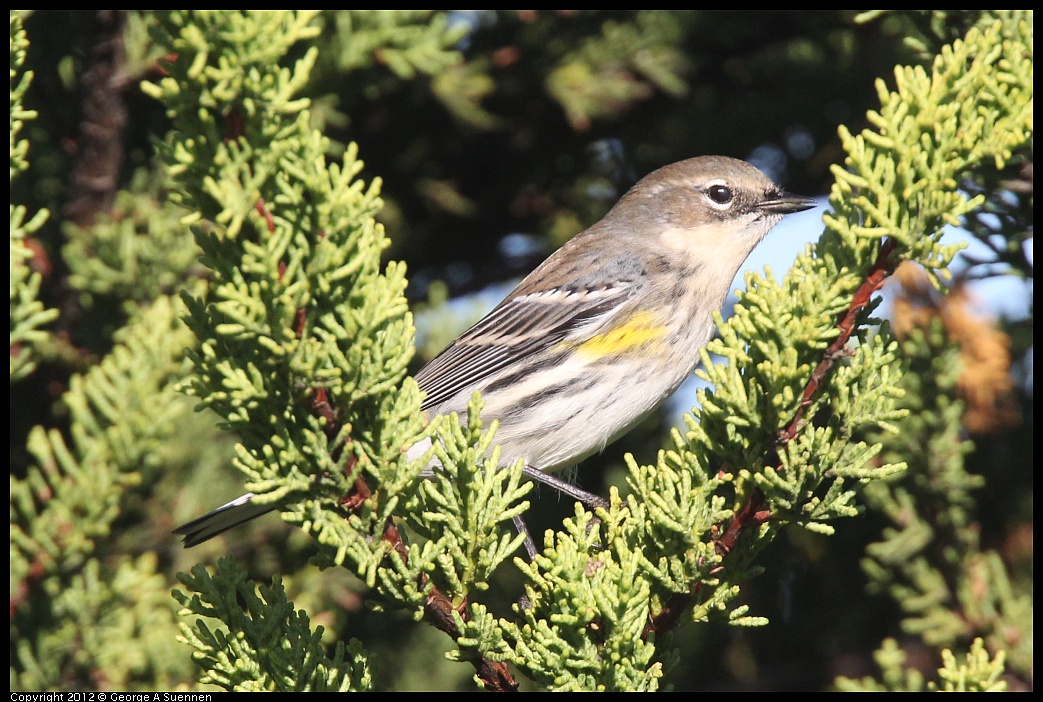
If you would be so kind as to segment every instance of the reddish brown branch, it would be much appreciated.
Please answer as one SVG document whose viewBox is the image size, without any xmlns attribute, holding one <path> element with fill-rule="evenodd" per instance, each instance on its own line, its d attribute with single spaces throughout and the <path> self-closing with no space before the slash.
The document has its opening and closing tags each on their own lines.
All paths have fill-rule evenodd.
<svg viewBox="0 0 1043 702">
<path fill-rule="evenodd" d="M 269 234 L 274 233 L 275 228 L 273 215 L 272 214 L 263 198 L 259 198 L 257 203 L 255 204 L 255 208 L 257 211 L 265 220 L 267 228 Z"/>
<path fill-rule="evenodd" d="M 846 345 L 857 328 L 858 317 L 869 304 L 873 295 L 880 289 L 886 279 L 894 270 L 896 264 L 890 261 L 890 255 L 895 247 L 895 239 L 888 239 L 883 242 L 873 266 L 854 295 L 850 306 L 837 322 L 840 333 L 824 353 L 819 363 L 812 373 L 803 393 L 797 412 L 788 426 L 779 434 L 777 444 L 782 446 L 795 438 L 800 428 L 805 410 L 811 403 L 814 396 L 837 360 L 845 355 Z"/>
<path fill-rule="evenodd" d="M 226 136 L 224 141 L 233 141 L 244 135 L 245 130 L 245 119 L 241 111 L 234 106 L 228 113 L 225 118 Z"/>
<path fill-rule="evenodd" d="M 67 218 L 83 228 L 91 226 L 99 214 L 107 213 L 111 210 L 118 187 L 118 179 L 124 158 L 123 138 L 128 116 L 124 90 L 128 82 L 123 37 L 126 12 L 113 10 L 99 10 L 90 15 L 92 34 L 87 52 L 87 65 L 81 77 L 84 92 L 82 117 L 76 144 L 76 156 L 73 162 L 67 202 L 64 209 Z"/>
<path fill-rule="evenodd" d="M 716 530 L 720 533 L 713 536 L 715 550 L 722 558 L 727 556 L 733 549 L 742 533 L 752 527 L 757 528 L 770 518 L 770 511 L 762 509 L 765 495 L 758 488 L 754 490 L 743 506 L 736 512 L 723 530 Z M 681 615 L 688 611 L 701 589 L 701 583 L 697 582 L 689 593 L 679 593 L 670 598 L 660 611 L 658 615 L 650 621 L 645 630 L 645 637 L 653 632 L 669 631 L 676 624 Z M 720 567 L 713 571 L 719 571 Z"/>
<path fill-rule="evenodd" d="M 419 583 L 420 589 L 429 588 L 424 608 L 424 619 L 456 641 L 461 634 L 456 625 L 455 613 L 466 618 L 466 599 L 454 608 L 452 603 L 437 587 L 431 584 L 427 574 L 421 574 Z M 469 659 L 487 691 L 517 691 L 518 684 L 513 678 L 505 663 L 493 661 L 477 656 Z M 357 511 L 372 495 L 372 491 L 360 472 L 356 477 L 354 487 L 341 501 L 341 505 L 349 511 Z M 391 552 L 404 563 L 408 563 L 409 552 L 396 523 L 390 519 L 385 523 L 382 537 L 391 547 Z M 349 477 L 354 471 L 356 463 L 352 455 L 345 470 Z"/>
<path fill-rule="evenodd" d="M 774 453 L 767 462 L 779 467 L 778 449 L 796 437 L 804 420 L 804 411 L 812 402 L 836 361 L 844 356 L 846 345 L 856 330 L 859 317 L 888 276 L 893 272 L 897 264 L 889 259 L 896 245 L 892 238 L 882 243 L 876 260 L 853 297 L 848 309 L 838 318 L 837 325 L 840 333 L 824 353 L 805 386 L 797 412 L 785 429 L 779 433 Z M 765 497 L 762 491 L 755 488 L 725 526 L 712 536 L 715 551 L 724 559 L 732 552 L 742 534 L 749 529 L 761 526 L 772 516 L 770 510 L 763 509 Z M 701 583 L 696 582 L 690 592 L 674 595 L 645 629 L 645 635 L 668 630 L 674 626 L 682 614 L 688 611 L 701 589 Z"/>
<path fill-rule="evenodd" d="M 438 588 L 431 584 L 427 575 L 420 575 L 420 588 L 429 587 L 424 609 L 424 619 L 448 635 L 455 641 L 461 634 L 456 625 L 454 614 L 466 617 L 466 600 L 454 607 L 452 603 Z M 483 657 L 473 657 L 470 661 L 487 691 L 494 692 L 515 692 L 519 688 L 505 663 L 493 661 Z M 385 526 L 383 538 L 391 545 L 393 553 L 405 563 L 408 559 L 408 550 L 395 523 L 389 520 Z"/>
<path fill-rule="evenodd" d="M 720 556 L 725 557 L 733 550 L 741 534 L 750 527 L 758 527 L 767 521 L 770 516 L 770 511 L 762 509 L 765 496 L 760 489 L 755 488 L 742 506 L 733 516 L 726 527 L 714 543 L 715 550 Z"/>
</svg>

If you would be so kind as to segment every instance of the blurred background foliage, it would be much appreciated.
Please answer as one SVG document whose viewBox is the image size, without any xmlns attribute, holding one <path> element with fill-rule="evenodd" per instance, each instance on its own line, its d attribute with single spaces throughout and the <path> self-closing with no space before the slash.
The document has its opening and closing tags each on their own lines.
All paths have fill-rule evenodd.
<svg viewBox="0 0 1043 702">
<path fill-rule="evenodd" d="M 858 131 L 877 101 L 874 79 L 891 80 L 894 65 L 921 62 L 987 14 L 981 11 L 882 12 L 862 23 L 848 10 L 698 11 L 575 10 L 342 11 L 320 15 L 319 58 L 305 93 L 312 101 L 313 118 L 338 150 L 357 142 L 366 180 L 381 178 L 385 205 L 380 215 L 393 244 L 386 256 L 408 263 L 411 301 L 432 321 L 421 325 L 418 365 L 484 312 L 480 302 L 447 309 L 441 302 L 522 276 L 557 246 L 599 218 L 635 179 L 664 163 L 715 152 L 752 161 L 794 192 L 820 196 L 832 181 L 828 168 L 842 158 L 837 125 Z M 162 176 L 151 172 L 151 143 L 167 129 L 164 111 L 137 88 L 158 69 L 145 30 L 149 16 L 110 11 L 31 12 L 24 20 L 30 43 L 25 67 L 35 74 L 24 104 L 40 114 L 25 126 L 31 169 L 11 183 L 12 202 L 52 213 L 33 240 L 35 269 L 43 274 L 42 300 L 61 314 L 53 329 L 56 341 L 33 376 L 11 386 L 11 474 L 24 474 L 26 436 L 36 423 L 61 429 L 66 420 L 56 404 L 71 377 L 107 351 L 141 285 L 166 292 L 197 271 L 184 239 L 158 242 L 180 273 L 164 276 L 145 263 L 132 280 L 94 276 L 94 288 L 78 265 L 99 252 L 77 233 L 108 218 L 148 236 L 151 220 L 164 218 Z M 770 626 L 754 629 L 691 625 L 677 633 L 684 658 L 666 677 L 680 689 L 822 689 L 838 674 L 857 676 L 873 672 L 872 654 L 885 636 L 900 636 L 901 609 L 887 597 L 868 594 L 860 563 L 867 544 L 878 538 L 886 520 L 873 514 L 841 524 L 832 538 L 794 529 L 763 557 L 768 573 L 744 590 L 753 614 L 769 616 Z M 271 517 L 186 554 L 168 532 L 175 524 L 238 494 L 240 476 L 226 463 L 231 444 L 198 416 L 182 420 L 194 436 L 214 438 L 178 448 L 150 494 L 135 499 L 114 527 L 110 551 L 158 554 L 160 572 L 187 571 L 193 562 L 231 550 L 259 580 L 281 572 L 290 596 L 333 636 L 356 636 L 387 662 L 373 673 L 380 687 L 399 689 L 470 688 L 468 668 L 444 662 L 442 634 L 404 618 L 398 628 L 365 612 L 348 576 L 306 568 L 308 540 Z M 966 426 L 976 442 L 965 464 L 984 480 L 977 509 L 982 545 L 1002 552 L 1019 576 L 1031 575 L 1031 373 L 1004 388 L 1003 421 Z M 662 420 L 649 420 L 605 454 L 581 466 L 579 480 L 586 489 L 603 492 L 628 451 L 647 461 L 662 444 Z M 1007 373 L 1032 348 L 1031 320 L 1000 321 Z M 536 534 L 559 523 L 572 507 L 545 491 L 527 519 Z M 1005 250 L 1026 277 L 1032 277 L 1031 256 Z M 911 641 L 914 661 L 937 667 L 929 651 Z M 517 598 L 516 584 L 507 581 L 489 597 Z"/>
<path fill-rule="evenodd" d="M 697 154 L 718 153 L 755 159 L 797 192 L 821 193 L 828 181 L 827 167 L 840 156 L 836 125 L 859 127 L 865 107 L 875 99 L 873 80 L 913 57 L 899 16 L 859 26 L 850 11 L 778 11 L 749 13 L 690 11 L 410 11 L 393 20 L 364 10 L 324 14 L 319 59 L 308 90 L 317 124 L 336 142 L 358 142 L 369 176 L 384 179 L 385 219 L 394 244 L 389 256 L 409 262 L 418 298 L 425 295 L 424 280 L 446 279 L 453 295 L 523 271 L 602 214 L 628 185 L 657 166 Z M 81 79 L 94 23 L 90 13 L 36 13 L 25 22 L 32 41 L 28 63 L 37 71 L 29 101 L 41 113 L 27 134 L 34 145 L 33 175 L 16 186 L 29 189 L 22 202 L 38 201 L 57 212 L 67 206 L 69 169 L 76 162 L 85 87 Z M 130 16 L 126 28 L 126 60 L 120 78 L 127 112 L 120 139 L 125 156 L 115 187 L 148 162 L 151 136 L 164 128 L 162 111 L 138 92 L 134 81 L 148 76 L 153 61 L 140 20 Z M 504 238 L 517 232 L 535 238 L 519 257 Z M 408 21 L 416 30 L 403 36 L 401 24 Z"/>
</svg>

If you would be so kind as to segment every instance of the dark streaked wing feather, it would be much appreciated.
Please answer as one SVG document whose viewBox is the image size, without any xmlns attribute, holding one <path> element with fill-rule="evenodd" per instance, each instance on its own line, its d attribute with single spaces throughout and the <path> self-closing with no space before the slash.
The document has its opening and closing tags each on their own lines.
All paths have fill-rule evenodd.
<svg viewBox="0 0 1043 702">
<path fill-rule="evenodd" d="M 559 343 L 584 327 L 595 329 L 601 326 L 596 322 L 619 308 L 620 303 L 633 293 L 633 283 L 622 282 L 617 285 L 590 290 L 569 290 L 559 289 L 510 297 L 483 318 L 427 364 L 415 376 L 419 386 L 426 394 L 422 407 L 423 411 L 436 406 L 471 386 L 480 386 L 482 382 L 503 369 Z"/>
</svg>

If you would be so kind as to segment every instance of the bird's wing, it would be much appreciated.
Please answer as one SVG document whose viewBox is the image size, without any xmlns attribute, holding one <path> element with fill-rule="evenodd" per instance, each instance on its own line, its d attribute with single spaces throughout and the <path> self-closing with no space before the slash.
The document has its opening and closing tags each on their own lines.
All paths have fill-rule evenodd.
<svg viewBox="0 0 1043 702">
<path fill-rule="evenodd" d="M 566 340 L 582 341 L 585 336 L 592 336 L 618 312 L 621 302 L 632 295 L 636 286 L 636 281 L 619 281 L 613 284 L 594 287 L 572 286 L 510 296 L 451 344 L 419 371 L 415 377 L 421 389 L 426 393 L 421 409 L 427 410 L 471 387 L 480 388 L 483 381 L 502 370 Z"/>
</svg>

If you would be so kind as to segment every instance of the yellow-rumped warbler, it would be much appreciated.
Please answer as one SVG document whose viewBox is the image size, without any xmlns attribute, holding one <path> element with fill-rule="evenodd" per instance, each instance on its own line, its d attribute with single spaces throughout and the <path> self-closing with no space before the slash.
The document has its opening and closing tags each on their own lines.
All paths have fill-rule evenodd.
<svg viewBox="0 0 1043 702">
<path fill-rule="evenodd" d="M 476 390 L 484 397 L 483 421 L 497 420 L 502 466 L 524 457 L 527 475 L 582 499 L 586 493 L 546 474 L 569 467 L 604 448 L 662 404 L 695 369 L 699 351 L 713 335 L 713 313 L 721 308 L 735 274 L 748 255 L 784 215 L 813 207 L 813 200 L 783 192 L 759 170 L 746 162 L 721 156 L 706 156 L 674 163 L 651 173 L 631 188 L 601 220 L 573 238 L 525 278 L 511 294 L 419 371 L 415 379 L 425 395 L 421 408 L 430 416 L 455 412 L 466 417 L 467 403 Z M 246 495 L 176 530 L 189 547 L 277 507 L 271 504 L 257 505 Z M 426 445 L 414 447 L 410 454 L 419 455 Z"/>
</svg>

